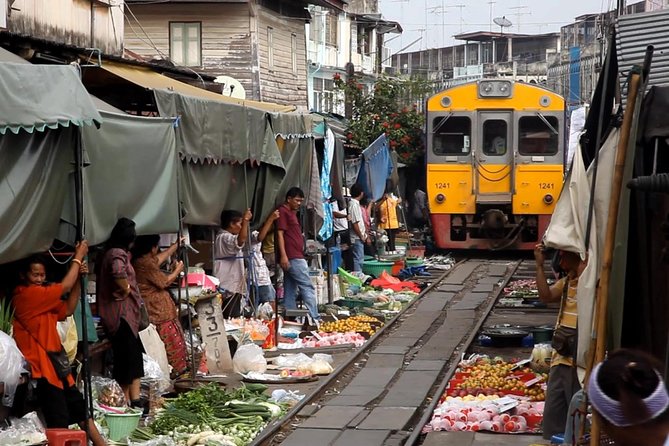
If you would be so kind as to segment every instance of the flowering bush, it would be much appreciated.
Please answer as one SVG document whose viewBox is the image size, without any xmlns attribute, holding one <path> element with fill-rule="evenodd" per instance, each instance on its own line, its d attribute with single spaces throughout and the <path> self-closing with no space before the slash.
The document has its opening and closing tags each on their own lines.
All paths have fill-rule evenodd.
<svg viewBox="0 0 669 446">
<path fill-rule="evenodd" d="M 383 133 L 387 136 L 390 147 L 398 153 L 399 160 L 406 164 L 420 164 L 424 156 L 423 129 L 424 118 L 417 108 L 417 100 L 421 100 L 429 90 L 428 86 L 422 81 L 393 79 L 382 77 L 377 80 L 371 92 L 365 93 L 362 85 L 354 75 L 345 81 L 339 74 L 335 74 L 333 78 L 336 89 L 343 92 L 349 99 L 352 105 L 352 115 L 347 136 L 348 142 L 362 148 L 366 147 Z"/>
</svg>

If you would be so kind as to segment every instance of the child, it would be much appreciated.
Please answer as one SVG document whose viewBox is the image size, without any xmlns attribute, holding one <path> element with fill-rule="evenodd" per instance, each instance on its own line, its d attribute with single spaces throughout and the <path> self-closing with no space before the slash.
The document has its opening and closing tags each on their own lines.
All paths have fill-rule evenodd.
<svg viewBox="0 0 669 446">
<path fill-rule="evenodd" d="M 279 218 L 279 211 L 275 210 L 268 217 L 259 231 L 253 231 L 251 238 L 252 267 L 256 285 L 258 286 L 258 290 L 256 298 L 256 304 L 259 305 L 269 301 L 275 309 L 275 302 L 276 294 L 270 278 L 270 273 L 261 250 L 263 241 L 273 227 L 274 221 Z"/>
</svg>

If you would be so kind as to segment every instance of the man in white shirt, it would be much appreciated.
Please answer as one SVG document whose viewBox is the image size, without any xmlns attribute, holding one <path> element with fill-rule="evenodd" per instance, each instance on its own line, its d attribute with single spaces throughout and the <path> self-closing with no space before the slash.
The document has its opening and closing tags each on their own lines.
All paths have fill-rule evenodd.
<svg viewBox="0 0 669 446">
<path fill-rule="evenodd" d="M 351 186 L 351 199 L 349 203 L 348 210 L 349 219 L 351 226 L 351 236 L 353 256 L 353 271 L 361 272 L 364 259 L 364 244 L 371 245 L 371 239 L 366 232 L 365 224 L 363 219 L 360 201 L 364 197 L 364 193 L 358 184 Z"/>
<path fill-rule="evenodd" d="M 251 209 L 247 209 L 244 214 L 235 210 L 223 210 L 221 214 L 221 228 L 216 237 L 214 248 L 214 254 L 215 258 L 213 270 L 214 276 L 220 280 L 220 287 L 235 295 L 224 304 L 224 316 L 229 317 L 237 317 L 241 315 L 242 297 L 248 293 L 246 285 L 243 248 L 248 238 L 248 226 L 252 216 Z"/>
<path fill-rule="evenodd" d="M 353 267 L 353 260 L 350 247 L 351 243 L 348 218 L 346 206 L 340 207 L 337 199 L 333 197 L 331 200 L 331 204 L 333 213 L 333 235 L 329 246 L 339 247 L 340 250 L 344 268 L 350 271 Z"/>
</svg>

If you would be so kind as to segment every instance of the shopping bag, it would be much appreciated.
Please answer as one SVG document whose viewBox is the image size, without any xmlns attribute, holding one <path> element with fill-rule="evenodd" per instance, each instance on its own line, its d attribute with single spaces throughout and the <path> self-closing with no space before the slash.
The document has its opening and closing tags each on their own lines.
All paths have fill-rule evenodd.
<svg viewBox="0 0 669 446">
<path fill-rule="evenodd" d="M 139 332 L 139 336 L 145 351 L 147 355 L 158 363 L 165 376 L 170 376 L 171 371 L 171 367 L 169 364 L 165 346 L 156 328 L 152 323 L 147 328 Z"/>
</svg>

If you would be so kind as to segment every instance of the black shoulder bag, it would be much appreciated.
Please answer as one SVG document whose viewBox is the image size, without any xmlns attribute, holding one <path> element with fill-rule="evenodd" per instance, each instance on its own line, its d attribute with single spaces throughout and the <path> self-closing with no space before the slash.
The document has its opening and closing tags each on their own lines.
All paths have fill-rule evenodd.
<svg viewBox="0 0 669 446">
<path fill-rule="evenodd" d="M 16 320 L 23 328 L 37 343 L 45 351 L 51 362 L 58 378 L 62 380 L 66 378 L 71 372 L 71 366 L 66 353 L 62 345 L 60 351 L 56 352 L 52 352 L 48 351 L 30 331 L 26 327 L 17 317 Z"/>
<path fill-rule="evenodd" d="M 577 329 L 563 326 L 558 326 L 553 335 L 551 346 L 559 354 L 564 357 L 570 358 L 575 357 L 577 342 Z M 564 309 L 565 302 L 568 297 L 569 283 L 569 279 L 566 279 L 563 291 L 558 319 L 558 325 Z"/>
</svg>

